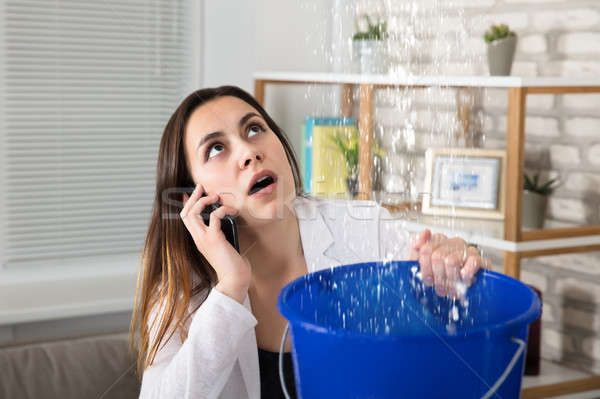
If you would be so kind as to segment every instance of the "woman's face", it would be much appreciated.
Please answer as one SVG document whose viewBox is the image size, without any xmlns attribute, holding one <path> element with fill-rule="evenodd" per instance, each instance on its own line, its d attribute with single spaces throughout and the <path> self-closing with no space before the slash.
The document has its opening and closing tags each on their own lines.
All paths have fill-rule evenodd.
<svg viewBox="0 0 600 399">
<path fill-rule="evenodd" d="M 187 124 L 184 139 L 187 166 L 195 183 L 203 186 L 205 193 L 212 194 L 219 194 L 221 203 L 234 208 L 239 212 L 238 221 L 242 220 L 242 224 L 257 225 L 273 219 L 285 217 L 284 207 L 290 205 L 295 197 L 295 185 L 291 167 L 287 159 L 283 145 L 257 110 L 244 101 L 234 96 L 222 96 L 203 104 L 193 111 Z M 276 178 L 272 193 L 249 194 L 251 180 L 255 174 L 266 170 L 272 171 Z"/>
</svg>

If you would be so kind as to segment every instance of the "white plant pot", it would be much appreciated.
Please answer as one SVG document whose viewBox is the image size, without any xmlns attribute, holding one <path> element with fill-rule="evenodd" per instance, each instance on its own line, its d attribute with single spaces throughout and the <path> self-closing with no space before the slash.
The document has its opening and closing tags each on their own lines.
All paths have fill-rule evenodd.
<svg viewBox="0 0 600 399">
<path fill-rule="evenodd" d="M 511 74 L 511 71 L 514 57 L 517 43 L 517 36 L 513 36 L 495 41 L 491 43 L 487 44 L 487 56 L 490 73 L 493 76 L 507 76 Z"/>
<path fill-rule="evenodd" d="M 540 229 L 543 227 L 545 218 L 547 202 L 547 197 L 527 190 L 523 190 L 522 215 L 523 227 L 533 229 Z"/>
<path fill-rule="evenodd" d="M 353 40 L 353 73 L 370 74 L 384 74 L 388 72 L 388 64 L 387 47 L 385 41 L 379 40 Z"/>
</svg>

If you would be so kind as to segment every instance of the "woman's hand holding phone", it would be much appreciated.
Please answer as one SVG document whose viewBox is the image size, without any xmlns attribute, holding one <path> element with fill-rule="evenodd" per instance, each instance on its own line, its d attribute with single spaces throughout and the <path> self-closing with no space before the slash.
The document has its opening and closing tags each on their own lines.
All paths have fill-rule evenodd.
<svg viewBox="0 0 600 399">
<path fill-rule="evenodd" d="M 184 206 L 180 214 L 181 219 L 192 236 L 197 248 L 216 271 L 218 279 L 218 283 L 215 288 L 243 304 L 251 279 L 251 267 L 249 261 L 240 255 L 228 241 L 221 229 L 221 219 L 226 215 L 237 215 L 237 210 L 231 207 L 222 206 L 210 213 L 210 218 L 208 226 L 204 223 L 201 213 L 208 205 L 219 201 L 218 195 L 202 196 L 204 188 L 198 184 L 189 198 L 186 193 L 182 194 Z"/>
</svg>

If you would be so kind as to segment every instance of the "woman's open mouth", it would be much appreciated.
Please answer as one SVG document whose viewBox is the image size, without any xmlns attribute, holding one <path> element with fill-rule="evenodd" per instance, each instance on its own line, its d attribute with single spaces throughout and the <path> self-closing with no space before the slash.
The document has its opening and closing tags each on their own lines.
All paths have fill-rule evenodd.
<svg viewBox="0 0 600 399">
<path fill-rule="evenodd" d="M 258 179 L 252 186 L 249 192 L 249 196 L 262 196 L 267 195 L 273 192 L 277 183 L 277 178 L 267 175 Z"/>
</svg>

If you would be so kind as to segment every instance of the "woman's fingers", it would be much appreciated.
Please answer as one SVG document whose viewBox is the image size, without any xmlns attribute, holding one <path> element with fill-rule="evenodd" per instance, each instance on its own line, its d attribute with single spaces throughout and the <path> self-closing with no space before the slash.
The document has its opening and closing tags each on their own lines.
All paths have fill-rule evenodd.
<svg viewBox="0 0 600 399">
<path fill-rule="evenodd" d="M 480 268 L 489 268 L 491 262 L 488 258 L 482 257 L 478 249 L 474 246 L 470 246 L 462 239 L 457 237 L 449 239 L 444 234 L 434 234 L 424 231 L 411 242 L 410 258 L 419 260 L 423 283 L 428 286 L 434 285 L 436 293 L 441 296 L 456 297 L 457 292 L 465 288 L 456 284 L 461 280 L 465 281 L 468 287 L 472 282 L 474 276 Z M 420 240 L 428 236 L 429 238 L 425 243 Z"/>
<path fill-rule="evenodd" d="M 489 259 L 481 256 L 479 252 L 476 248 L 471 246 L 472 247 L 467 248 L 467 258 L 465 262 L 464 266 L 461 270 L 461 276 L 467 283 L 469 285 L 471 284 L 474 276 L 480 268 L 488 268 L 492 265 Z"/>
<path fill-rule="evenodd" d="M 219 197 L 216 193 L 211 195 L 199 198 L 189 211 L 188 215 L 193 216 L 197 216 L 193 219 L 197 220 L 200 225 L 204 227 L 207 227 L 204 222 L 200 215 L 204 210 L 207 206 L 218 201 Z M 192 200 L 192 198 L 189 199 Z"/>
<path fill-rule="evenodd" d="M 425 229 L 417 236 L 412 238 L 410 248 L 409 260 L 419 260 L 419 252 L 422 246 L 426 243 L 431 239 L 431 232 L 429 229 Z"/>
<path fill-rule="evenodd" d="M 237 215 L 238 211 L 232 207 L 226 206 L 221 206 L 211 213 L 209 222 L 208 231 L 221 231 L 221 219 L 226 215 Z"/>
<path fill-rule="evenodd" d="M 191 196 L 183 195 L 184 205 L 180 215 L 198 250 L 214 269 L 217 275 L 218 282 L 215 288 L 237 300 L 243 298 L 248 289 L 251 278 L 251 266 L 248 260 L 244 258 L 230 245 L 221 229 L 221 218 L 226 214 L 236 215 L 238 211 L 233 208 L 222 205 L 216 208 L 210 215 L 207 226 L 201 214 L 208 205 L 219 201 L 219 195 L 203 196 L 203 187 L 198 184 Z"/>
<path fill-rule="evenodd" d="M 446 258 L 451 252 L 450 248 L 445 245 L 441 245 L 436 249 L 434 250 L 431 256 L 431 262 L 433 273 L 435 290 L 437 294 L 441 296 L 445 296 L 447 287 L 447 283 L 446 281 L 447 277 L 446 272 Z"/>
<path fill-rule="evenodd" d="M 432 240 L 431 266 L 436 294 L 443 296 L 455 297 L 457 289 L 456 284 L 460 277 L 460 271 L 466 258 L 467 250 L 467 246 L 465 241 L 459 238 L 454 238 L 448 239 L 445 235 L 432 235 Z"/>
<path fill-rule="evenodd" d="M 430 230 L 425 230 L 419 238 L 429 238 L 425 243 L 421 245 L 418 251 L 418 258 L 420 266 L 422 278 L 425 284 L 429 286 L 434 284 L 436 279 L 432 261 L 432 255 L 448 238 L 442 234 L 431 234 Z"/>
<path fill-rule="evenodd" d="M 446 291 L 446 295 L 451 298 L 456 297 L 457 287 L 457 282 L 459 279 L 459 272 L 461 268 L 462 264 L 461 258 L 459 256 L 456 252 L 451 252 L 445 259 L 446 285 L 445 283 Z"/>
<path fill-rule="evenodd" d="M 431 260 L 433 249 L 432 244 L 429 242 L 423 245 L 419 251 L 418 260 L 420 265 L 421 275 L 423 281 L 425 285 L 430 286 L 434 283 L 434 277 Z"/>
<path fill-rule="evenodd" d="M 201 184 L 198 184 L 195 188 L 192 193 L 189 197 L 185 192 L 183 195 L 184 201 L 184 205 L 182 211 L 180 212 L 180 216 L 182 219 L 186 218 L 190 210 L 196 202 L 203 192 L 203 188 Z"/>
<path fill-rule="evenodd" d="M 436 234 L 432 234 L 431 237 L 430 241 L 431 241 L 434 247 L 434 250 L 441 245 L 443 245 L 448 239 L 448 237 L 443 234 L 437 233 Z"/>
<path fill-rule="evenodd" d="M 449 239 L 444 244 L 447 249 L 447 252 L 445 260 L 446 282 L 447 292 L 448 296 L 454 296 L 456 292 L 456 284 L 460 276 L 460 271 L 467 257 L 467 244 L 463 239 L 456 237 L 455 238 Z"/>
</svg>

